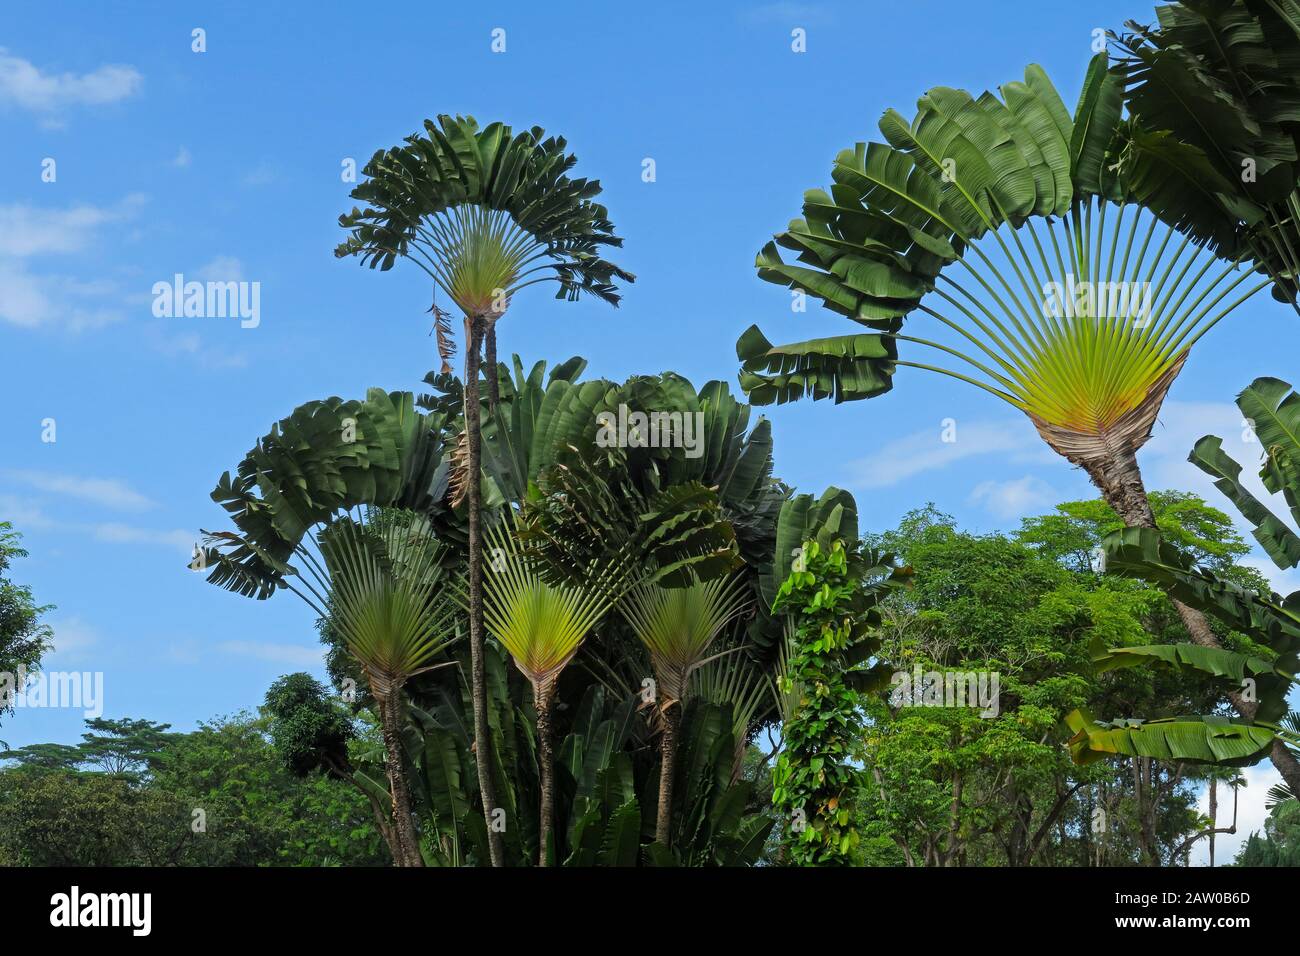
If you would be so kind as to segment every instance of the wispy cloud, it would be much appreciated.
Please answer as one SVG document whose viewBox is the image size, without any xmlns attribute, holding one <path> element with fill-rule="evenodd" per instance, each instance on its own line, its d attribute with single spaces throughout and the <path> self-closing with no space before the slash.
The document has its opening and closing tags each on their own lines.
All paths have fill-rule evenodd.
<svg viewBox="0 0 1300 956">
<path fill-rule="evenodd" d="M 88 650 L 100 643 L 100 635 L 98 631 L 79 616 L 74 615 L 66 618 L 56 618 L 51 621 L 51 629 L 53 633 L 53 653 L 47 656 L 43 663 L 46 668 L 60 668 L 64 665 L 86 660 Z"/>
<path fill-rule="evenodd" d="M 55 527 L 55 522 L 45 514 L 38 503 L 31 499 L 8 494 L 0 494 L 0 521 L 11 522 L 18 530 L 43 529 Z"/>
<path fill-rule="evenodd" d="M 190 152 L 186 147 L 182 145 L 169 165 L 179 168 L 184 168 L 191 165 L 192 157 Z"/>
<path fill-rule="evenodd" d="M 18 258 L 80 252 L 92 244 L 101 226 L 129 218 L 136 213 L 145 200 L 141 194 L 132 194 L 113 206 L 98 206 L 82 204 L 60 209 L 43 207 L 22 203 L 0 206 L 0 255 Z"/>
<path fill-rule="evenodd" d="M 181 552 L 192 553 L 197 537 L 196 533 L 183 530 L 160 531 L 114 522 L 93 524 L 88 528 L 97 541 L 119 544 L 143 544 L 169 547 Z"/>
<path fill-rule="evenodd" d="M 103 105 L 120 101 L 137 94 L 143 86 L 143 77 L 133 66 L 116 64 L 103 65 L 88 73 L 44 71 L 26 59 L 15 56 L 0 47 L 0 102 L 6 102 L 36 113 L 51 114 L 72 106 Z"/>
<path fill-rule="evenodd" d="M 298 667 L 308 667 L 319 666 L 323 663 L 325 651 L 323 647 L 310 647 L 298 645 L 245 641 L 227 641 L 217 645 L 218 650 L 228 653 L 274 663 Z"/>
<path fill-rule="evenodd" d="M 123 482 L 115 479 L 84 477 L 34 470 L 7 470 L 2 473 L 6 478 L 51 494 L 69 497 L 94 503 L 116 510 L 139 512 L 151 508 L 155 503 Z"/>
<path fill-rule="evenodd" d="M 160 354 L 170 358 L 181 357 L 192 358 L 199 366 L 209 369 L 226 370 L 246 368 L 249 364 L 249 357 L 245 353 L 227 350 L 204 341 L 203 337 L 197 332 L 191 331 L 174 334 L 159 326 L 154 326 L 151 338 L 153 348 Z"/>
<path fill-rule="evenodd" d="M 1026 418 L 994 421 L 956 422 L 953 430 L 947 432 L 943 424 L 888 442 L 873 454 L 850 463 L 847 484 L 854 489 L 875 489 L 889 487 L 927 472 L 944 470 L 966 459 L 994 455 L 1015 463 L 1046 463 L 1059 459 L 1045 447 Z"/>
<path fill-rule="evenodd" d="M 147 338 L 156 352 L 170 358 L 183 357 L 192 359 L 199 365 L 207 369 L 227 370 L 247 367 L 249 359 L 245 353 L 231 350 L 213 344 L 192 327 L 182 331 L 175 331 L 176 326 L 167 320 L 145 324 Z M 242 261 L 235 256 L 219 255 L 193 270 L 192 278 L 206 282 L 244 282 L 245 270 Z M 191 277 L 187 270 L 186 277 Z"/>
<path fill-rule="evenodd" d="M 271 184 L 278 179 L 278 173 L 275 168 L 268 163 L 262 162 L 251 169 L 243 178 L 244 185 L 257 187 Z"/>
<path fill-rule="evenodd" d="M 101 228 L 133 218 L 146 199 L 137 193 L 112 206 L 78 205 L 60 209 L 21 204 L 0 205 L 0 320 L 25 328 L 57 325 L 70 333 L 103 327 L 123 319 L 122 296 L 115 282 L 101 279 L 89 281 L 58 272 L 32 272 L 30 261 L 42 258 L 77 255 L 92 249 L 99 243 Z"/>
<path fill-rule="evenodd" d="M 123 482 L 113 479 L 91 478 L 34 470 L 2 470 L 0 478 L 34 489 L 41 494 L 37 497 L 0 494 L 0 520 L 9 520 L 20 530 L 41 530 L 78 536 L 84 539 L 118 545 L 127 544 L 165 547 L 180 553 L 191 554 L 198 535 L 194 532 L 176 529 L 169 530 L 144 527 L 119 521 L 70 521 L 54 517 L 46 512 L 47 499 L 55 497 L 78 500 L 111 510 L 138 513 L 154 508 L 156 503 Z"/>
<path fill-rule="evenodd" d="M 243 281 L 244 272 L 242 263 L 238 258 L 230 256 L 218 256 L 200 267 L 197 271 L 197 277 L 203 281 L 216 281 L 220 282 L 237 281 Z"/>
<path fill-rule="evenodd" d="M 1059 495 L 1048 483 L 1037 477 L 1028 475 L 1018 479 L 1005 481 L 986 480 L 977 485 L 971 492 L 970 501 L 981 505 L 999 519 L 1013 519 L 1052 508 L 1061 500 Z"/>
</svg>

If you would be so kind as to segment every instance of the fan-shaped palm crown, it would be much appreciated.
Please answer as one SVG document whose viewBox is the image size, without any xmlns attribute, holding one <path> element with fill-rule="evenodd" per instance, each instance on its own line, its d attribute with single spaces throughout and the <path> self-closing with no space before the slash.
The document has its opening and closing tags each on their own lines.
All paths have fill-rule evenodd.
<svg viewBox="0 0 1300 956">
<path fill-rule="evenodd" d="M 606 614 L 610 601 L 605 587 L 547 582 L 530 558 L 520 550 L 514 536 L 500 523 L 487 533 L 493 558 L 486 576 L 484 619 L 489 632 L 501 642 L 542 699 L 548 698 L 554 680 L 572 658 L 588 633 Z"/>
<path fill-rule="evenodd" d="M 407 679 L 427 669 L 435 657 L 454 640 L 455 586 L 444 571 L 444 547 L 435 540 L 424 517 L 407 512 L 379 513 L 376 523 L 362 525 L 344 516 L 330 525 L 320 536 L 320 548 L 330 573 L 331 623 L 366 673 L 377 696 L 384 699 Z"/>
<path fill-rule="evenodd" d="M 861 144 L 836 156 L 830 189 L 806 192 L 803 213 L 756 257 L 759 276 L 821 300 L 827 307 L 877 331 L 773 347 L 755 325 L 738 340 L 742 384 L 755 404 L 833 397 L 836 402 L 872 397 L 890 389 L 896 366 L 927 368 L 973 383 L 1026 412 L 1052 447 L 1079 464 L 1144 443 L 1165 393 L 1194 342 L 1260 284 L 1237 290 L 1252 274 L 1250 269 L 1219 261 L 1205 243 L 1176 232 L 1138 204 L 1114 163 L 1128 129 L 1122 114 L 1122 84 L 1100 53 L 1091 63 L 1073 119 L 1041 67 L 1029 66 L 1024 81 L 1002 85 L 999 96 L 938 87 L 922 96 L 912 123 L 892 109 L 879 121 L 886 143 Z M 899 359 L 899 341 L 959 359 L 958 370 Z M 904 319 L 915 311 L 933 321 L 947 341 L 900 334 Z M 796 262 L 784 262 L 778 247 L 796 252 Z"/>
<path fill-rule="evenodd" d="M 365 178 L 351 194 L 366 205 L 340 217 L 340 224 L 352 234 L 335 249 L 336 256 L 358 255 L 370 268 L 390 269 L 399 255 L 414 260 L 467 315 L 492 317 L 501 314 L 516 290 L 544 281 L 558 281 L 557 298 L 577 299 L 585 291 L 617 306 L 619 297 L 614 280 L 634 281 L 634 276 L 602 258 L 603 246 L 621 246 L 603 205 L 591 201 L 602 190 L 598 181 L 567 177 L 577 159 L 566 151 L 564 138 L 545 138 L 541 127 L 517 133 L 499 122 L 480 129 L 473 117 L 443 117 L 425 123 L 425 132 L 407 137 L 402 146 L 376 152 L 364 169 Z"/>
<path fill-rule="evenodd" d="M 666 703 L 678 702 L 686 696 L 691 673 L 705 661 L 709 647 L 726 626 L 744 612 L 749 603 L 743 577 L 729 576 L 676 588 L 667 588 L 654 584 L 643 584 L 629 592 L 619 607 L 638 637 L 650 652 L 653 667 Z"/>
</svg>

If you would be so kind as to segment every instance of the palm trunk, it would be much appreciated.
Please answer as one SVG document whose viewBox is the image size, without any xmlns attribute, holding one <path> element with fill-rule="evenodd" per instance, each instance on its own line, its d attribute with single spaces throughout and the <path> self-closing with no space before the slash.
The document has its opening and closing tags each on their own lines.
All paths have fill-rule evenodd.
<svg viewBox="0 0 1300 956">
<path fill-rule="evenodd" d="M 1209 814 L 1211 822 L 1209 837 L 1209 867 L 1215 867 L 1215 840 L 1217 832 L 1217 778 L 1211 777 L 1209 783 Z"/>
<path fill-rule="evenodd" d="M 533 683 L 534 701 L 537 720 L 538 749 L 540 788 L 538 867 L 548 867 L 548 854 L 553 838 L 554 766 L 551 719 L 551 706 L 554 693 L 554 678 Z"/>
<path fill-rule="evenodd" d="M 399 866 L 420 867 L 424 865 L 419 849 L 419 838 L 414 825 L 409 788 L 406 781 L 398 727 L 397 710 L 397 689 L 376 694 L 380 714 L 381 730 L 386 752 L 386 768 L 392 801 L 393 828 L 400 857 Z"/>
<path fill-rule="evenodd" d="M 401 847 L 393 830 L 392 822 L 393 817 L 391 812 L 386 812 L 381 802 L 365 787 L 359 782 L 349 766 L 327 756 L 325 759 L 328 765 L 338 778 L 346 781 L 366 799 L 371 808 L 379 832 L 390 853 L 394 866 L 401 866 L 403 857 Z"/>
<path fill-rule="evenodd" d="M 674 790 L 677 738 L 681 716 L 679 701 L 672 701 L 662 712 L 664 726 L 661 738 L 661 766 L 656 823 L 656 841 L 666 847 L 671 846 L 671 828 Z"/>
<path fill-rule="evenodd" d="M 1106 500 L 1128 526 L 1154 528 L 1156 524 L 1133 451 L 1117 451 L 1106 458 L 1085 462 L 1083 466 Z M 1201 612 L 1171 597 L 1171 601 L 1194 643 L 1206 647 L 1218 648 L 1222 646 Z M 1270 755 L 1271 762 L 1292 789 L 1300 787 L 1300 763 L 1281 741 L 1275 739 Z M 1242 700 L 1240 692 L 1231 692 L 1229 697 L 1238 713 L 1247 720 L 1254 720 L 1257 703 Z"/>
<path fill-rule="evenodd" d="M 473 711 L 476 767 L 487 831 L 490 861 L 493 867 L 505 866 L 503 842 L 494 818 L 497 802 L 493 773 L 493 749 L 487 710 L 484 647 L 482 560 L 481 488 L 479 479 L 481 467 L 481 437 L 479 375 L 479 361 L 483 327 L 483 321 L 477 316 L 466 318 L 466 339 L 464 397 L 465 430 L 468 441 L 468 460 L 467 464 L 469 641 L 471 654 L 471 688 Z"/>
</svg>

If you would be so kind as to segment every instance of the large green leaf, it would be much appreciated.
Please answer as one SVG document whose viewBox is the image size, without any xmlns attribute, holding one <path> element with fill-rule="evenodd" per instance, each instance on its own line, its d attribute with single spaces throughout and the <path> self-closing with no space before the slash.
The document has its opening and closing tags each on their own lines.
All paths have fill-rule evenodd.
<svg viewBox="0 0 1300 956">
<path fill-rule="evenodd" d="M 1275 720 L 1287 712 L 1287 696 L 1300 662 L 1300 592 L 1284 599 L 1276 595 L 1264 596 L 1197 566 L 1152 528 L 1126 528 L 1108 535 L 1103 541 L 1107 572 L 1147 580 L 1162 587 L 1172 597 L 1213 616 L 1275 652 L 1270 671 L 1222 656 L 1203 654 L 1204 648 L 1155 653 L 1180 655 L 1177 662 L 1209 670 L 1227 668 L 1236 681 L 1251 675 L 1257 682 L 1258 720 Z M 1236 672 L 1237 662 L 1244 664 L 1240 676 Z M 1122 655 L 1126 649 L 1120 648 L 1110 651 Z"/>
<path fill-rule="evenodd" d="M 882 394 L 891 388 L 897 353 L 895 341 L 883 335 L 863 334 L 817 339 L 784 346 L 773 346 L 756 326 L 751 326 L 737 343 L 737 354 L 742 363 L 741 386 L 755 405 L 782 404 L 810 395 L 816 400 L 832 396 L 836 404 Z"/>
<path fill-rule="evenodd" d="M 362 403 L 334 398 L 304 404 L 273 426 L 240 463 L 234 477 L 223 473 L 211 497 L 230 514 L 238 532 L 206 532 L 203 560 L 210 583 L 263 600 L 299 573 L 290 561 L 310 531 L 340 514 L 361 507 L 398 507 L 429 514 L 436 511 L 446 488 L 440 469 L 442 451 L 441 418 L 416 411 L 413 394 L 371 389 Z"/>
<path fill-rule="evenodd" d="M 1300 94 L 1294 80 L 1300 57 L 1300 8 L 1291 0 L 1187 0 L 1156 7 L 1158 24 L 1153 27 L 1131 22 L 1118 38 L 1116 72 L 1123 77 L 1126 101 L 1134 120 L 1134 135 L 1121 163 L 1127 175 L 1147 182 L 1146 195 L 1157 214 L 1229 255 L 1247 254 L 1275 280 L 1274 294 L 1279 299 L 1294 300 L 1300 236 L 1295 217 L 1297 176 L 1300 172 Z"/>
<path fill-rule="evenodd" d="M 1129 720 L 1098 723 L 1085 711 L 1077 710 L 1066 716 L 1066 723 L 1075 733 L 1068 743 L 1076 763 L 1085 764 L 1110 756 L 1148 757 L 1160 760 L 1238 766 L 1253 764 L 1264 757 L 1272 746 L 1275 735 L 1269 728 L 1218 717 L 1179 717 L 1149 721 Z"/>
<path fill-rule="evenodd" d="M 1300 561 L 1300 538 L 1252 494 L 1241 481 L 1241 466 L 1223 451 L 1221 438 L 1206 435 L 1197 442 L 1188 458 L 1191 462 L 1216 479 L 1214 484 L 1254 526 L 1253 535 L 1273 561 L 1281 568 L 1295 567 Z"/>
<path fill-rule="evenodd" d="M 1218 647 L 1210 647 L 1188 644 L 1144 645 L 1100 649 L 1092 655 L 1093 664 L 1099 672 L 1141 666 L 1158 661 L 1174 667 L 1188 667 L 1216 677 L 1227 677 L 1239 683 L 1248 676 L 1278 675 L 1276 668 L 1268 660 Z M 1289 675 L 1282 675 L 1284 680 L 1289 681 Z"/>
</svg>

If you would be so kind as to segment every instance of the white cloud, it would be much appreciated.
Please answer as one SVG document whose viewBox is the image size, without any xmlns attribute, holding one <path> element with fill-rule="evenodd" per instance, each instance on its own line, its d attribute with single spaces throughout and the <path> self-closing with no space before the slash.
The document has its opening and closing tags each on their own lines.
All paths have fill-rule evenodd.
<svg viewBox="0 0 1300 956">
<path fill-rule="evenodd" d="M 77 332 L 101 327 L 123 319 L 116 283 L 104 280 L 91 280 L 55 273 L 38 273 L 30 270 L 27 261 L 38 257 L 75 255 L 91 249 L 97 244 L 102 226 L 131 219 L 145 200 L 138 194 L 129 196 L 115 205 L 102 207 L 84 204 L 62 209 L 50 209 L 24 204 L 0 205 L 0 261 L 0 283 L 0 319 L 26 329 L 58 324 L 67 331 Z"/>
<path fill-rule="evenodd" d="M 218 256 L 198 269 L 197 274 L 202 281 L 218 281 L 223 282 L 243 280 L 243 269 L 241 261 L 237 258 L 229 256 Z"/>
<path fill-rule="evenodd" d="M 117 479 L 81 477 L 34 470 L 7 470 L 3 474 L 10 479 L 36 488 L 43 491 L 87 501 L 117 510 L 140 511 L 153 507 L 154 502 Z"/>
<path fill-rule="evenodd" d="M 262 186 L 271 184 L 278 179 L 278 172 L 267 163 L 263 162 L 252 168 L 243 178 L 243 183 L 248 186 Z"/>
<path fill-rule="evenodd" d="M 50 113 L 73 105 L 102 105 L 120 101 L 138 93 L 143 83 L 142 75 L 131 66 L 113 64 L 101 66 L 89 73 L 79 74 L 71 72 L 45 72 L 27 60 L 12 55 L 0 47 L 0 102 L 9 102 L 33 112 Z"/>
<path fill-rule="evenodd" d="M 979 484 L 972 490 L 969 500 L 973 503 L 982 505 L 997 518 L 1005 520 L 1024 516 L 1032 512 L 1038 512 L 1054 507 L 1061 499 L 1057 492 L 1043 480 L 1027 474 L 1023 478 L 1007 481 L 987 480 Z"/>
<path fill-rule="evenodd" d="M 45 513 L 39 501 L 7 494 L 0 494 L 0 520 L 11 522 L 18 531 L 42 530 L 75 535 L 110 544 L 135 544 L 164 547 L 191 556 L 198 534 L 184 530 L 156 530 L 119 522 L 73 522 L 55 519 Z M 19 480 L 46 491 L 83 499 L 98 505 L 130 511 L 139 511 L 155 506 L 152 501 L 119 482 L 99 479 L 82 479 L 37 472 L 10 472 L 1 475 Z"/>
<path fill-rule="evenodd" d="M 0 494 L 0 521 L 10 522 L 16 530 L 43 529 L 54 527 L 55 523 L 42 511 L 38 503 L 32 500 L 6 494 Z"/>
<path fill-rule="evenodd" d="M 926 472 L 945 469 L 965 459 L 995 454 L 1015 463 L 1048 463 L 1061 460 L 1044 446 L 1027 418 L 993 421 L 956 422 L 952 441 L 944 441 L 944 426 L 939 422 L 933 427 L 887 443 L 875 454 L 850 463 L 851 474 L 846 483 L 852 489 L 871 489 L 889 487 Z"/>
<path fill-rule="evenodd" d="M 98 644 L 101 638 L 97 630 L 78 616 L 51 620 L 53 634 L 53 653 L 45 657 L 43 664 L 46 669 L 61 669 L 63 664 L 74 663 L 86 659 L 88 649 Z"/>
<path fill-rule="evenodd" d="M 194 533 L 182 530 L 162 531 L 152 530 L 114 522 L 94 524 L 89 529 L 97 540 L 117 544 L 145 544 L 169 547 L 191 555 L 198 536 Z"/>
<path fill-rule="evenodd" d="M 0 319 L 22 328 L 32 329 L 58 323 L 66 331 L 74 333 L 97 329 L 123 320 L 125 316 L 115 304 L 106 304 L 103 295 L 109 283 L 79 283 L 73 277 L 50 274 L 36 274 L 29 272 L 20 264 L 0 263 Z"/>
<path fill-rule="evenodd" d="M 115 207 L 100 207 L 84 204 L 62 209 L 48 209 L 26 204 L 0 205 L 0 255 L 19 257 L 80 252 L 88 246 L 101 226 L 121 219 L 130 214 L 141 200 L 133 198 Z"/>
<path fill-rule="evenodd" d="M 49 320 L 56 312 L 51 299 L 50 280 L 28 274 L 21 267 L 0 262 L 0 319 L 22 327 L 31 328 L 38 326 Z"/>
<path fill-rule="evenodd" d="M 190 152 L 186 147 L 182 145 L 174 158 L 171 162 L 171 165 L 178 168 L 183 168 L 188 167 L 191 163 L 192 157 Z"/>
<path fill-rule="evenodd" d="M 150 325 L 148 334 L 152 347 L 160 354 L 170 358 L 181 356 L 192 358 L 202 368 L 228 370 L 248 367 L 249 359 L 245 353 L 230 351 L 206 342 L 198 332 L 190 331 L 173 334 L 166 326 L 160 325 Z"/>
<path fill-rule="evenodd" d="M 309 667 L 322 666 L 326 649 L 319 646 L 315 648 L 297 645 L 244 641 L 229 641 L 218 644 L 218 649 L 227 653 L 249 657 L 273 663 L 299 667 Z"/>
</svg>

